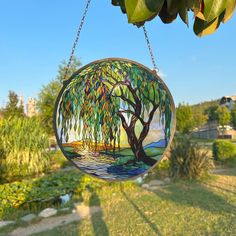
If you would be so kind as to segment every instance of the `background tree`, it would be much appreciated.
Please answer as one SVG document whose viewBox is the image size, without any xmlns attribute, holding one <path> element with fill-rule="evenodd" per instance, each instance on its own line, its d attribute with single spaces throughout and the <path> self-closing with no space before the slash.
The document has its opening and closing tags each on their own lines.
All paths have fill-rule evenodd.
<svg viewBox="0 0 236 236">
<path fill-rule="evenodd" d="M 157 16 L 159 16 L 163 23 L 172 23 L 179 15 L 184 23 L 188 25 L 188 12 L 191 11 L 193 12 L 194 20 L 194 26 L 193 28 L 196 35 L 201 36 L 209 34 L 215 32 L 218 27 L 220 26 L 221 22 L 225 23 L 232 17 L 235 9 L 236 4 L 236 0 L 185 0 L 187 1 L 179 0 L 112 0 L 112 4 L 116 6 L 120 6 L 123 13 L 127 14 L 128 19 L 129 23 L 132 23 L 138 26 L 142 26 L 145 22 L 153 19 Z"/>
<path fill-rule="evenodd" d="M 81 66 L 81 61 L 77 58 L 74 56 L 73 55 L 70 67 L 68 70 L 66 77 L 65 76 L 67 66 L 67 62 L 64 60 L 59 66 L 58 70 L 58 74 L 56 78 L 56 80 L 61 82 L 62 84 L 63 80 L 65 80 L 69 79 L 70 76 L 78 70 Z"/>
<path fill-rule="evenodd" d="M 219 106 L 216 112 L 217 112 L 218 121 L 221 126 L 223 126 L 224 129 L 224 126 L 229 125 L 231 120 L 231 116 L 230 112 L 228 108 L 224 106 Z"/>
<path fill-rule="evenodd" d="M 67 65 L 67 64 L 64 60 L 59 66 L 58 75 L 57 75 L 55 80 L 53 80 L 47 85 L 43 86 L 39 93 L 38 98 L 37 107 L 39 111 L 39 116 L 44 128 L 48 134 L 52 135 L 54 134 L 53 127 L 53 115 L 55 102 L 61 88 L 64 79 L 68 79 L 71 75 L 77 71 L 81 65 L 81 64 L 80 60 L 75 57 L 73 57 L 70 69 L 68 71 L 66 78 L 64 78 L 65 72 Z"/>
<path fill-rule="evenodd" d="M 42 88 L 38 96 L 37 106 L 39 111 L 39 116 L 41 124 L 42 123 L 45 130 L 49 135 L 53 135 L 53 117 L 54 105 L 59 92 L 62 86 L 62 84 L 61 82 L 57 80 L 53 80 L 47 85 L 42 87 Z"/>
<path fill-rule="evenodd" d="M 193 115 L 193 125 L 196 129 L 197 128 L 203 125 L 207 122 L 208 118 L 208 116 L 204 114 L 204 113 L 199 110 L 194 110 L 192 111 Z"/>
<path fill-rule="evenodd" d="M 234 129 L 236 130 L 236 103 L 235 103 L 232 110 L 231 111 L 231 121 Z"/>
<path fill-rule="evenodd" d="M 208 121 L 217 121 L 218 119 L 217 110 L 219 107 L 219 105 L 215 105 L 208 107 L 205 111 L 205 113 L 208 117 Z"/>
<path fill-rule="evenodd" d="M 127 62 L 118 61 L 102 62 L 91 65 L 74 78 L 63 93 L 58 110 L 58 126 L 62 127 L 59 134 L 62 142 L 68 141 L 70 132 L 76 132 L 85 145 L 92 146 L 95 142 L 95 151 L 97 144 L 102 144 L 105 148 L 108 144 L 113 147 L 113 151 L 120 146 L 120 130 L 121 124 L 127 135 L 128 142 L 135 157 L 135 161 L 142 161 L 149 165 L 155 164 L 156 160 L 152 159 L 146 155 L 143 146 L 143 142 L 149 133 L 150 125 L 153 120 L 155 112 L 159 112 L 160 118 L 160 122 L 165 128 L 165 138 L 168 142 L 171 134 L 170 126 L 172 118 L 170 97 L 165 90 L 162 84 L 156 79 L 154 75 L 135 65 Z M 137 128 L 138 126 L 139 132 L 137 133 Z"/>
<path fill-rule="evenodd" d="M 194 126 L 193 115 L 191 106 L 187 105 L 189 104 L 179 104 L 176 111 L 176 126 L 177 130 L 181 133 L 187 134 L 191 132 Z"/>
<path fill-rule="evenodd" d="M 8 97 L 8 101 L 6 107 L 1 110 L 3 117 L 7 119 L 7 118 L 14 117 L 19 117 L 17 118 L 23 117 L 25 116 L 24 111 L 24 106 L 22 102 L 23 101 L 20 101 L 17 94 L 13 91 L 9 91 Z"/>
</svg>

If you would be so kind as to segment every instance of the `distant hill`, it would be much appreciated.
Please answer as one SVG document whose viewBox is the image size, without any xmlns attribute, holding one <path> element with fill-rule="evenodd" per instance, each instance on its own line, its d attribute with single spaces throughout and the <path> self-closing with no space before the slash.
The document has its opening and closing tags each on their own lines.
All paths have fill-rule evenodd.
<svg viewBox="0 0 236 236">
<path fill-rule="evenodd" d="M 164 139 L 162 139 L 157 142 L 152 142 L 152 143 L 145 146 L 144 149 L 153 148 L 165 148 L 166 147 L 166 143 Z"/>
<path fill-rule="evenodd" d="M 198 112 L 204 113 L 205 109 L 206 110 L 210 107 L 219 105 L 220 99 L 216 99 L 216 100 L 207 101 L 192 105 L 191 105 L 193 112 L 193 113 Z"/>
<path fill-rule="evenodd" d="M 179 111 L 177 107 L 177 129 L 179 131 L 181 125 L 190 131 L 196 128 L 198 128 L 204 125 L 208 122 L 210 121 L 214 121 L 217 119 L 217 115 L 216 111 L 219 105 L 219 103 L 220 99 L 214 99 L 216 100 L 206 101 L 197 104 L 191 105 L 184 103 L 180 105 L 185 106 L 187 107 L 183 108 L 186 110 L 182 110 L 181 106 Z M 188 119 L 185 119 L 185 115 L 187 115 L 183 113 L 188 110 L 185 109 L 189 109 L 190 108 L 192 114 L 188 113 L 191 115 Z"/>
<path fill-rule="evenodd" d="M 208 121 L 215 121 L 217 118 L 216 110 L 219 105 L 220 98 L 215 100 L 202 102 L 191 106 L 193 115 L 194 125 L 195 127 L 199 127 L 203 125 Z"/>
</svg>

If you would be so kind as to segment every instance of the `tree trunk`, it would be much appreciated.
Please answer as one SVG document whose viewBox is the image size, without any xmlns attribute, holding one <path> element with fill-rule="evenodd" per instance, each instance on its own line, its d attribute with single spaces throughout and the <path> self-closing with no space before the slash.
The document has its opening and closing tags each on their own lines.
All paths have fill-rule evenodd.
<svg viewBox="0 0 236 236">
<path fill-rule="evenodd" d="M 136 161 L 141 161 L 150 166 L 154 165 L 156 162 L 157 161 L 147 156 L 143 148 L 143 144 L 142 141 L 138 140 L 135 133 L 134 126 L 131 125 L 126 131 L 128 137 L 128 141 L 131 148 L 135 156 Z"/>
<path fill-rule="evenodd" d="M 122 125 L 127 135 L 129 144 L 135 156 L 135 161 L 141 161 L 150 166 L 153 166 L 156 162 L 157 161 L 147 156 L 143 148 L 143 142 L 146 137 L 147 137 L 149 130 L 151 121 L 152 121 L 155 112 L 158 107 L 158 105 L 154 106 L 150 114 L 148 122 L 143 122 L 143 128 L 138 139 L 136 136 L 135 131 L 135 127 L 136 123 L 139 118 L 141 111 L 141 103 L 139 102 L 136 106 L 136 114 L 132 115 L 131 120 L 129 126 L 127 123 L 124 116 L 120 113 L 119 114 L 120 117 L 122 122 Z"/>
<path fill-rule="evenodd" d="M 136 157 L 138 161 L 141 161 L 150 166 L 154 165 L 156 162 L 157 161 L 147 156 L 146 155 L 146 154 L 143 148 L 142 143 L 139 146 L 138 144 L 138 148 L 135 153 L 135 157 Z"/>
</svg>

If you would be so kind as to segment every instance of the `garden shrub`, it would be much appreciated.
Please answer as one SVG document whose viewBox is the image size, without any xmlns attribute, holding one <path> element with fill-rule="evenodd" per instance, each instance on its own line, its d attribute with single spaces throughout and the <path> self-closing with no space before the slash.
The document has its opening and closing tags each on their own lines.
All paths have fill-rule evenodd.
<svg viewBox="0 0 236 236">
<path fill-rule="evenodd" d="M 7 182 L 15 180 L 21 177 L 38 174 L 47 170 L 50 164 L 50 159 L 47 151 L 46 150 L 48 147 L 48 139 L 40 125 L 35 118 L 10 118 L 2 121 L 0 127 L 0 182 Z"/>
<path fill-rule="evenodd" d="M 60 196 L 69 193 L 75 193 L 79 195 L 88 187 L 95 189 L 96 188 L 100 188 L 104 182 L 96 180 L 87 176 L 82 175 L 79 171 L 71 171 L 69 172 L 59 172 L 55 173 L 39 178 L 32 179 L 19 182 L 20 181 L 0 185 L 0 219 L 4 217 L 5 213 L 11 209 L 18 208 L 26 204 L 38 203 L 40 205 L 41 202 L 45 202 L 49 199 L 55 199 Z"/>
<path fill-rule="evenodd" d="M 226 160 L 231 158 L 236 157 L 236 145 L 231 142 L 227 140 L 216 140 L 213 144 L 212 148 L 213 154 L 215 160 Z"/>
<path fill-rule="evenodd" d="M 213 168 L 214 167 L 213 162 L 208 156 L 208 152 L 200 148 L 200 146 L 196 143 L 191 143 L 189 139 L 185 137 L 181 137 L 183 138 L 176 139 L 173 143 L 170 153 L 170 173 L 172 177 L 177 178 L 182 177 L 190 179 L 195 179 L 203 176 L 207 174 L 208 174 L 209 170 Z"/>
</svg>

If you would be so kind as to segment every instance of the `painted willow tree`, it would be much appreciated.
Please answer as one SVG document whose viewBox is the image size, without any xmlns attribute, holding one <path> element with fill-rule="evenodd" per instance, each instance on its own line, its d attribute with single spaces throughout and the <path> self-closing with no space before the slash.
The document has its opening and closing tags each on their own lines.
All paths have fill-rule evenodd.
<svg viewBox="0 0 236 236">
<path fill-rule="evenodd" d="M 98 144 L 105 147 L 112 146 L 114 153 L 116 148 L 120 148 L 120 144 L 121 126 L 122 126 L 127 136 L 128 142 L 137 161 L 142 161 L 147 164 L 152 165 L 157 162 L 146 155 L 143 147 L 143 143 L 149 132 L 150 126 L 155 114 L 159 116 L 159 122 L 164 128 L 166 145 L 170 139 L 171 133 L 172 109 L 170 96 L 161 81 L 157 79 L 154 74 L 139 66 L 130 62 L 118 60 L 113 60 L 109 61 L 105 60 L 92 64 L 75 74 L 69 82 L 64 91 L 59 102 L 57 126 L 60 127 L 60 134 L 61 142 L 65 141 L 68 142 L 71 131 L 76 132 L 79 140 L 82 140 L 83 144 L 90 145 L 94 145 L 96 150 Z"/>
</svg>

